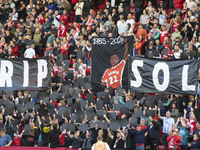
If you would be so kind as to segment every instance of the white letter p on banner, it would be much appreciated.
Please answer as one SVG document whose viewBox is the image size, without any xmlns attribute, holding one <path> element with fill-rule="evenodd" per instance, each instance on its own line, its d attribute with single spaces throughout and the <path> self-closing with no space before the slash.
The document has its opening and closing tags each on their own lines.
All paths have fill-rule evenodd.
<svg viewBox="0 0 200 150">
<path fill-rule="evenodd" d="M 40 59 L 42 60 L 37 60 L 38 66 L 38 73 L 37 78 L 38 76 L 37 81 L 37 87 L 42 87 L 42 80 L 47 76 L 48 70 L 47 66 L 47 62 L 48 61 L 44 60 Z"/>
</svg>

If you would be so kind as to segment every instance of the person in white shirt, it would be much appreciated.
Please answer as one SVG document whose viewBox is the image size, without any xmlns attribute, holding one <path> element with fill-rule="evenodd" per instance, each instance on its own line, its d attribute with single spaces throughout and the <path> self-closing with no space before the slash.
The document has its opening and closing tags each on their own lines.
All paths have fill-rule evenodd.
<svg viewBox="0 0 200 150">
<path fill-rule="evenodd" d="M 16 12 L 16 8 L 13 8 L 13 12 L 9 15 L 12 17 L 12 21 L 16 22 L 15 23 L 15 27 L 16 26 L 18 19 L 18 13 Z"/>
<path fill-rule="evenodd" d="M 80 72 L 82 77 L 84 78 L 86 76 L 86 72 L 87 66 L 88 65 L 84 64 L 82 59 L 79 59 L 79 61 L 80 65 L 78 69 L 79 69 Z"/>
<path fill-rule="evenodd" d="M 188 8 L 194 12 L 195 11 L 195 7 L 198 5 L 192 0 L 186 0 L 187 4 L 187 8 Z"/>
<path fill-rule="evenodd" d="M 83 14 L 83 10 L 84 2 L 83 4 L 82 0 L 78 0 L 78 2 L 75 6 L 74 8 L 75 12 L 75 22 L 80 23 L 81 21 L 81 17 Z"/>
<path fill-rule="evenodd" d="M 60 21 L 59 20 L 60 16 L 58 10 L 56 10 L 54 15 L 53 16 L 54 18 L 53 23 L 55 26 L 57 30 L 60 25 Z"/>
<path fill-rule="evenodd" d="M 132 29 L 133 29 L 135 24 L 135 20 L 131 18 L 133 17 L 132 16 L 129 12 L 126 22 L 126 24 L 130 23 Z"/>
<path fill-rule="evenodd" d="M 120 36 L 124 35 L 124 33 L 125 33 L 127 29 L 127 25 L 124 19 L 124 16 L 122 15 L 120 15 L 120 20 L 117 21 L 118 33 Z"/>
<path fill-rule="evenodd" d="M 24 52 L 24 57 L 27 58 L 36 58 L 35 53 L 34 47 L 35 48 L 34 44 L 32 44 L 30 48 L 26 49 L 25 54 Z"/>
</svg>

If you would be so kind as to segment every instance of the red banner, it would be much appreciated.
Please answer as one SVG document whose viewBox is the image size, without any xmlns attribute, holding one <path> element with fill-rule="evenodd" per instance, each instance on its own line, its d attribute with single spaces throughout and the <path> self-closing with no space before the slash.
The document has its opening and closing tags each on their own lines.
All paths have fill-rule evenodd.
<svg viewBox="0 0 200 150">
<path fill-rule="evenodd" d="M 12 146 L 8 147 L 0 147 L 0 150 L 52 150 L 52 148 L 48 147 L 26 147 L 18 146 L 20 147 L 16 146 Z M 74 149 L 62 147 L 58 147 L 60 148 L 53 148 L 53 150 L 80 150 L 78 149 Z"/>
</svg>

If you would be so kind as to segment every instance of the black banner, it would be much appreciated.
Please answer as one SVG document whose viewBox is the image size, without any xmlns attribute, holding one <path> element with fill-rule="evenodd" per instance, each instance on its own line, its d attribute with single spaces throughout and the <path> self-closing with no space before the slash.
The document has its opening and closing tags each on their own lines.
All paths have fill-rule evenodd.
<svg viewBox="0 0 200 150">
<path fill-rule="evenodd" d="M 198 64 L 199 64 L 197 59 L 183 60 L 176 60 L 154 59 L 149 59 L 141 57 L 131 57 L 130 62 L 130 85 L 132 90 L 137 92 L 154 93 L 160 93 L 160 92 L 168 94 L 190 95 L 195 95 L 197 91 L 198 77 Z"/>
<path fill-rule="evenodd" d="M 98 38 L 96 37 L 92 39 L 92 65 L 91 84 L 94 92 L 98 92 L 103 90 L 105 86 L 106 87 L 110 87 L 115 88 L 120 86 L 126 89 L 128 88 L 128 63 L 126 63 L 128 58 L 128 54 L 132 55 L 133 49 L 133 36 L 128 36 L 130 37 L 107 38 Z"/>
<path fill-rule="evenodd" d="M 46 90 L 50 88 L 51 73 L 50 70 L 50 58 L 48 57 L 42 57 L 44 58 L 32 59 L 24 59 L 18 58 L 4 59 L 0 59 L 0 91 L 6 91 L 25 90 Z"/>
</svg>

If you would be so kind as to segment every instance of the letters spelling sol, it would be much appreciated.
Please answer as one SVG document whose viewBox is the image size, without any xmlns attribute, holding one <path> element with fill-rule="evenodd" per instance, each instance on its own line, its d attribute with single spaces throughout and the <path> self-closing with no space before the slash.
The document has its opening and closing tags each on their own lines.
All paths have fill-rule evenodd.
<svg viewBox="0 0 200 150">
<path fill-rule="evenodd" d="M 168 88 L 170 79 L 170 74 L 169 67 L 166 63 L 162 62 L 159 62 L 154 65 L 154 66 L 152 74 L 153 84 L 158 91 L 164 91 Z M 143 60 L 134 60 L 132 63 L 132 72 L 133 72 L 136 79 L 137 80 L 131 80 L 131 86 L 134 87 L 139 88 L 142 84 L 142 78 L 139 72 L 138 67 L 143 67 Z M 187 80 L 188 82 L 188 73 L 189 65 L 183 65 L 182 78 L 182 91 L 195 91 L 195 85 L 188 85 Z M 163 71 L 163 83 L 161 84 L 160 85 L 158 75 L 161 70 Z"/>
</svg>

